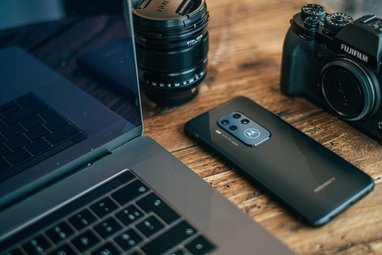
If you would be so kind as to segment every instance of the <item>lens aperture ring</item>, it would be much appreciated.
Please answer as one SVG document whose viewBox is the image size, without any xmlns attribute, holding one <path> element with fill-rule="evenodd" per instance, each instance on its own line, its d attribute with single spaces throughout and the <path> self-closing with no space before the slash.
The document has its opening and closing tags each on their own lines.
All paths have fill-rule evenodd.
<svg viewBox="0 0 382 255">
<path fill-rule="evenodd" d="M 188 89 L 192 87 L 196 86 L 205 78 L 206 74 L 207 59 L 201 63 L 196 68 L 188 70 L 182 73 L 174 74 L 175 73 L 170 73 L 166 75 L 162 73 L 153 73 L 152 71 L 146 72 L 143 68 L 139 74 L 140 81 L 147 87 L 154 90 L 171 90 L 178 89 L 176 90 Z"/>
<path fill-rule="evenodd" d="M 174 5 L 169 5 L 167 10 L 163 12 L 152 8 L 135 8 L 131 11 L 133 12 L 134 26 L 137 28 L 136 31 L 155 31 L 178 31 L 182 32 L 190 28 L 194 28 L 203 20 L 208 20 L 208 12 L 206 2 L 203 0 L 192 0 L 189 2 L 194 2 L 194 8 L 190 12 L 184 13 L 180 13 L 173 9 Z M 155 7 L 156 2 L 153 1 L 149 4 L 154 4 Z"/>
</svg>

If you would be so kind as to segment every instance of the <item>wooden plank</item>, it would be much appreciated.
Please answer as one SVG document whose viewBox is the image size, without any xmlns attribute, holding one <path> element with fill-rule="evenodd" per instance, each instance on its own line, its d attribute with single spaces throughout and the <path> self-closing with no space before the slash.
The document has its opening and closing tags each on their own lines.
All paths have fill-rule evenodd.
<svg viewBox="0 0 382 255">
<path fill-rule="evenodd" d="M 210 16 L 209 30 L 210 40 L 208 71 L 207 77 L 200 86 L 200 93 L 192 102 L 173 108 L 157 107 L 143 96 L 145 124 L 145 133 L 157 141 L 238 207 L 280 239 L 299 254 L 382 254 L 382 146 L 356 129 L 303 98 L 290 98 L 280 93 L 279 84 L 280 66 L 284 36 L 289 26 L 289 19 L 297 12 L 305 1 L 299 0 L 207 0 Z M 185 136 L 183 126 L 185 122 L 195 116 L 212 108 L 237 95 L 246 95 L 360 168 L 374 178 L 376 185 L 374 191 L 324 227 L 315 229 L 304 226 L 268 196 L 249 183 L 232 168 Z M 78 68 L 76 58 L 85 51 L 103 44 L 112 38 L 123 36 L 125 31 L 122 17 L 96 16 L 82 19 L 56 24 L 56 30 L 49 24 L 17 30 L 9 30 L 0 34 L 0 48 L 14 43 L 22 45 L 80 87 L 110 107 L 119 109 L 121 113 L 129 110 L 123 97 L 106 84 L 91 77 Z"/>
</svg>

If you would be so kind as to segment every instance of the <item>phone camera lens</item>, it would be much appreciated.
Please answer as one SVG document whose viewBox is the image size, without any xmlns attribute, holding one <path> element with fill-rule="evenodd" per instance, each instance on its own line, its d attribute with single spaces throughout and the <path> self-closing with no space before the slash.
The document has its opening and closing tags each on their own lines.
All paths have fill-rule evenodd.
<svg viewBox="0 0 382 255">
<path fill-rule="evenodd" d="M 224 126 L 225 125 L 229 124 L 229 121 L 228 120 L 224 120 L 221 122 Z"/>
<path fill-rule="evenodd" d="M 238 119 L 241 117 L 241 114 L 235 113 L 233 116 L 233 118 Z"/>
<path fill-rule="evenodd" d="M 237 129 L 237 126 L 233 125 L 228 128 L 232 131 L 233 131 Z"/>
<path fill-rule="evenodd" d="M 248 124 L 249 122 L 249 120 L 248 119 L 245 119 L 241 120 L 241 123 L 244 124 Z"/>
</svg>

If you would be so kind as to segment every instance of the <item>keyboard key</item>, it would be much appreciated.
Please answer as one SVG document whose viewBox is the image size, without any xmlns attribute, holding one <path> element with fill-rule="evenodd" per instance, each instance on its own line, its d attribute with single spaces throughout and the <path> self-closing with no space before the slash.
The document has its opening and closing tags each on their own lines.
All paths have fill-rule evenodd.
<svg viewBox="0 0 382 255">
<path fill-rule="evenodd" d="M 0 144 L 0 156 L 2 156 L 8 154 L 10 151 L 10 149 L 4 145 Z"/>
<path fill-rule="evenodd" d="M 113 211 L 118 207 L 116 203 L 111 200 L 111 199 L 107 197 L 90 206 L 93 212 L 101 218 Z"/>
<path fill-rule="evenodd" d="M 57 244 L 62 241 L 68 239 L 74 232 L 69 225 L 65 222 L 61 222 L 50 229 L 46 232 L 46 234 L 53 242 Z"/>
<path fill-rule="evenodd" d="M 143 254 L 137 251 L 135 251 L 131 253 L 128 254 L 131 255 L 141 255 Z"/>
<path fill-rule="evenodd" d="M 161 200 L 158 196 L 153 193 L 151 193 L 137 202 L 138 206 L 140 206 L 144 211 L 148 213 L 153 212 L 157 215 L 167 223 L 169 224 L 179 218 L 179 215 L 172 209 Z"/>
<path fill-rule="evenodd" d="M 16 111 L 20 109 L 20 105 L 19 107 L 15 102 L 12 102 L 5 104 L 1 106 L 0 107 L 0 113 L 4 114 L 2 115 L 7 115 L 11 114 Z"/>
<path fill-rule="evenodd" d="M 116 214 L 116 217 L 127 226 L 139 219 L 143 216 L 142 212 L 135 206 L 134 205 L 130 205 L 121 211 Z"/>
<path fill-rule="evenodd" d="M 31 142 L 30 141 L 30 140 L 22 134 L 18 134 L 18 135 L 12 137 L 11 140 L 10 140 L 6 142 L 7 146 L 13 150 L 15 150 Z"/>
<path fill-rule="evenodd" d="M 6 124 L 10 125 L 28 118 L 29 117 L 38 112 L 43 110 L 43 109 L 48 107 L 44 104 L 40 102 L 35 102 L 27 107 L 20 110 L 18 110 L 10 114 L 5 118 L 3 120 Z"/>
<path fill-rule="evenodd" d="M 72 244 L 81 252 L 83 252 L 96 245 L 97 243 L 98 245 L 99 239 L 95 236 L 96 235 L 89 230 L 81 234 L 75 238 L 71 240 Z"/>
<path fill-rule="evenodd" d="M 1 132 L 0 134 L 0 144 L 1 144 L 6 141 L 6 138 L 5 137 L 1 135 Z"/>
<path fill-rule="evenodd" d="M 45 126 L 51 130 L 54 130 L 67 124 L 68 122 L 61 117 L 54 111 L 50 109 L 47 109 L 39 113 L 39 114 L 46 122 Z"/>
<path fill-rule="evenodd" d="M 3 136 L 4 136 L 9 139 L 19 134 L 21 134 L 25 131 L 24 130 L 19 124 L 15 124 L 5 129 L 1 132 Z"/>
<path fill-rule="evenodd" d="M 0 113 L 5 114 L 3 115 L 7 115 L 11 114 L 16 111 L 22 108 L 17 104 L 15 102 L 11 102 L 0 106 Z"/>
<path fill-rule="evenodd" d="M 77 253 L 73 250 L 69 244 L 65 244 L 63 245 L 49 253 L 48 255 L 73 255 Z"/>
<path fill-rule="evenodd" d="M 22 247 L 27 254 L 42 254 L 46 252 L 50 247 L 51 246 L 47 239 L 44 236 L 40 235 L 36 237 L 23 244 Z"/>
<path fill-rule="evenodd" d="M 30 139 L 34 140 L 38 138 L 42 137 L 48 134 L 49 134 L 49 130 L 43 126 L 41 125 L 37 125 L 39 126 L 36 126 L 31 129 L 29 129 L 26 133 L 26 134 Z"/>
<path fill-rule="evenodd" d="M 4 160 L 5 159 L 0 158 L 0 172 L 10 168 L 12 166 Z"/>
<path fill-rule="evenodd" d="M 169 254 L 170 255 L 192 255 L 188 252 L 183 250 L 184 249 L 181 249 L 177 250 Z"/>
<path fill-rule="evenodd" d="M 18 248 L 16 248 L 12 250 L 7 252 L 8 253 L 3 254 L 6 255 L 23 255 L 23 252 Z"/>
<path fill-rule="evenodd" d="M 80 230 L 86 227 L 87 227 L 96 220 L 96 218 L 89 210 L 85 209 L 80 212 L 71 217 L 70 217 L 68 221 L 78 230 Z"/>
<path fill-rule="evenodd" d="M 149 237 L 156 233 L 160 230 L 163 229 L 164 225 L 158 221 L 155 217 L 156 216 L 151 216 L 144 220 L 140 223 L 136 225 L 136 228 L 147 237 Z"/>
<path fill-rule="evenodd" d="M 134 173 L 133 175 L 131 171 L 125 171 L 121 174 L 117 176 L 119 177 L 117 177 L 119 181 L 120 180 L 122 182 L 126 183 L 134 179 L 135 177 Z"/>
<path fill-rule="evenodd" d="M 30 129 L 36 126 L 44 123 L 44 120 L 40 118 L 36 113 L 28 118 L 20 122 L 24 128 L 29 129 Z"/>
<path fill-rule="evenodd" d="M 94 227 L 94 230 L 102 237 L 106 239 L 108 237 L 119 231 L 122 227 L 116 220 L 110 217 L 110 218 L 107 219 Z"/>
<path fill-rule="evenodd" d="M 91 253 L 91 254 L 96 255 L 113 255 L 120 254 L 120 253 L 117 249 L 112 243 L 109 242 L 103 245 L 98 249 Z"/>
<path fill-rule="evenodd" d="M 131 201 L 137 197 L 147 192 L 148 192 L 148 188 L 139 180 L 135 180 L 135 181 L 120 189 L 112 194 L 112 196 L 119 204 L 123 205 Z"/>
<path fill-rule="evenodd" d="M 132 248 L 138 245 L 143 240 L 134 229 L 130 229 L 118 237 L 114 239 L 117 244 L 125 251 L 127 251 Z"/>
<path fill-rule="evenodd" d="M 12 164 L 15 165 L 22 162 L 23 161 L 31 157 L 31 156 L 26 150 L 21 148 L 17 151 L 9 154 L 4 157 Z"/>
<path fill-rule="evenodd" d="M 191 252 L 191 254 L 196 255 L 203 255 L 208 253 L 212 251 L 215 247 L 215 246 L 202 236 L 199 236 L 185 246 L 187 250 Z"/>
<path fill-rule="evenodd" d="M 61 127 L 66 125 L 67 123 L 67 121 L 66 121 L 60 117 L 56 114 L 55 114 L 48 118 L 45 118 L 46 121 L 45 126 L 50 130 L 55 130 Z"/>
<path fill-rule="evenodd" d="M 178 245 L 184 240 L 194 235 L 196 232 L 193 227 L 191 227 L 187 222 L 183 221 L 176 225 L 172 228 L 168 230 L 158 237 L 143 246 L 142 249 L 146 254 L 154 255 L 158 254 L 162 254 L 170 249 L 174 248 Z"/>
<path fill-rule="evenodd" d="M 6 128 L 7 127 L 0 119 L 0 131 Z"/>
<path fill-rule="evenodd" d="M 27 145 L 26 146 L 25 148 L 31 153 L 34 154 L 36 154 L 45 150 L 51 147 L 50 144 L 43 139 L 40 138 Z"/>
<path fill-rule="evenodd" d="M 50 134 L 46 136 L 46 138 L 50 143 L 55 144 L 61 142 L 79 132 L 78 131 L 78 130 L 72 126 L 71 125 L 67 125 L 55 130 L 55 132 Z"/>
</svg>

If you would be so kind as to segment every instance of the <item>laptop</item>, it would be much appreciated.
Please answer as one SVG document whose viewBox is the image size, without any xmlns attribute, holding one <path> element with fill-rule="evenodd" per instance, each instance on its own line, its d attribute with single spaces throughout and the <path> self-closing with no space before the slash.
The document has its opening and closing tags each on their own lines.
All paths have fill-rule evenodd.
<svg viewBox="0 0 382 255">
<path fill-rule="evenodd" d="M 129 105 L 129 111 L 121 116 L 105 106 L 66 80 L 39 60 L 18 47 L 0 49 L 0 236 L 0 254 L 154 254 L 294 254 L 289 249 L 259 225 L 248 217 L 156 142 L 142 134 L 143 126 L 135 54 L 131 12 L 128 12 L 127 21 L 128 36 L 126 58 L 128 76 L 126 82 L 126 99 Z M 130 1 L 126 0 L 127 8 L 131 9 Z"/>
</svg>

